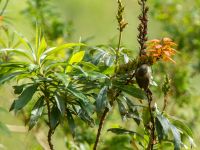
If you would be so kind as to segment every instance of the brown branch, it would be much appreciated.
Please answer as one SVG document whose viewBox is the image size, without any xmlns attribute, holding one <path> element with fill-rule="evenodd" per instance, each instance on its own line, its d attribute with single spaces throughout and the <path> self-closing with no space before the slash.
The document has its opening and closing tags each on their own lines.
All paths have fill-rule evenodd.
<svg viewBox="0 0 200 150">
<path fill-rule="evenodd" d="M 155 138 L 155 122 L 152 110 L 151 105 L 153 99 L 152 97 L 152 93 L 149 88 L 147 91 L 146 89 L 146 94 L 148 101 L 148 105 L 150 116 L 150 123 L 151 121 L 150 130 L 150 134 L 149 141 L 148 145 L 147 150 L 153 150 L 153 147 L 156 139 Z"/>
<path fill-rule="evenodd" d="M 148 23 L 148 19 L 147 14 L 149 9 L 146 5 L 147 0 L 139 0 L 138 3 L 141 7 L 141 9 L 142 13 L 138 16 L 138 18 L 140 21 L 140 23 L 138 27 L 139 34 L 138 35 L 138 41 L 140 45 L 140 49 L 139 56 L 141 57 L 142 55 L 146 55 L 146 46 L 145 44 L 148 39 L 147 36 L 147 32 L 148 26 L 147 28 Z"/>
<path fill-rule="evenodd" d="M 106 107 L 101 117 L 99 125 L 97 134 L 96 139 L 93 150 L 96 150 L 100 139 L 101 132 L 103 127 L 104 121 L 105 120 L 107 115 L 109 111 L 110 110 Z"/>
</svg>

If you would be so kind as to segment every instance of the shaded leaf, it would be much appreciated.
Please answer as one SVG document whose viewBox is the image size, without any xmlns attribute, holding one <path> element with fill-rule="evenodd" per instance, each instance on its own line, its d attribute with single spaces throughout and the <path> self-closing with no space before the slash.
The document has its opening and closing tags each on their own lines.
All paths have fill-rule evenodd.
<svg viewBox="0 0 200 150">
<path fill-rule="evenodd" d="M 171 125 L 170 127 L 174 138 L 174 150 L 180 150 L 181 145 L 182 141 L 181 143 L 181 138 L 180 134 L 178 130 L 175 126 Z"/>
<path fill-rule="evenodd" d="M 125 85 L 115 84 L 114 86 L 118 88 L 124 92 L 136 98 L 141 99 L 146 99 L 146 97 L 145 92 L 140 89 L 141 88 L 136 88 L 135 86 L 131 85 Z"/>
<path fill-rule="evenodd" d="M 89 112 L 87 112 L 83 109 L 80 109 L 78 113 L 78 116 L 89 125 L 89 126 L 94 127 L 95 123 L 93 119 L 91 118 L 93 117 L 89 117 L 91 116 L 87 113 Z"/>
<path fill-rule="evenodd" d="M 67 118 L 69 127 L 71 132 L 74 138 L 75 134 L 75 126 L 76 128 L 75 123 L 73 117 L 69 110 L 67 108 Z"/>
<path fill-rule="evenodd" d="M 185 133 L 183 134 L 189 135 L 187 136 L 193 137 L 193 134 L 190 128 L 182 121 L 175 117 L 169 116 L 168 117 L 171 123 L 182 131 Z"/>
<path fill-rule="evenodd" d="M 156 116 L 157 120 L 158 121 L 159 121 L 163 129 L 164 133 L 165 136 L 166 134 L 166 137 L 170 129 L 170 124 L 169 120 L 162 115 L 163 114 L 159 114 Z"/>
<path fill-rule="evenodd" d="M 3 83 L 8 81 L 12 79 L 18 75 L 25 73 L 24 71 L 18 71 L 20 72 L 16 72 L 5 75 L 0 77 L 0 84 L 4 84 Z"/>
<path fill-rule="evenodd" d="M 27 87 L 21 94 L 17 99 L 17 100 L 14 101 L 10 109 L 11 112 L 13 109 L 16 111 L 21 109 L 30 101 L 37 90 L 37 85 L 33 84 L 33 85 Z"/>
<path fill-rule="evenodd" d="M 126 130 L 127 129 L 115 128 L 111 128 L 106 131 L 110 131 L 116 134 L 125 134 L 136 135 L 142 138 L 143 139 L 144 139 L 143 135 L 140 134 L 134 131 Z M 145 141 L 146 141 L 146 140 L 145 139 Z"/>
<path fill-rule="evenodd" d="M 38 120 L 41 116 L 43 112 L 44 106 L 44 96 L 41 96 L 35 104 L 32 110 L 31 109 L 31 114 L 29 122 L 29 130 L 30 130 L 37 124 Z"/>
<path fill-rule="evenodd" d="M 127 115 L 128 111 L 127 113 L 127 110 L 125 106 L 120 99 L 117 99 L 118 106 L 119 110 L 122 120 L 124 120 L 126 115 Z"/>
<path fill-rule="evenodd" d="M 67 88 L 71 80 L 69 76 L 67 74 L 63 73 L 55 73 L 55 75 L 61 82 L 62 80 L 62 82 L 65 86 Z"/>
<path fill-rule="evenodd" d="M 108 87 L 106 86 L 104 86 L 100 91 L 97 97 L 96 102 L 96 110 L 98 114 L 101 114 L 104 110 L 107 105 L 108 105 L 107 96 Z"/>
<path fill-rule="evenodd" d="M 55 93 L 54 97 L 58 108 L 62 116 L 63 115 L 65 114 L 65 103 L 63 98 L 57 93 Z"/>
<path fill-rule="evenodd" d="M 50 125 L 51 129 L 55 129 L 57 126 L 59 122 L 60 116 L 60 112 L 57 107 L 53 106 L 50 113 Z"/>
</svg>

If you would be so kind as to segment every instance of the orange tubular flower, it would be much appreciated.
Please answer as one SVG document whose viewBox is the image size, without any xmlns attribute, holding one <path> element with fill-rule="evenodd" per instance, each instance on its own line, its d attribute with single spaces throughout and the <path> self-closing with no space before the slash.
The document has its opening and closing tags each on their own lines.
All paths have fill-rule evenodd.
<svg viewBox="0 0 200 150">
<path fill-rule="evenodd" d="M 148 57 L 150 57 L 153 63 L 154 63 L 159 60 L 161 59 L 165 61 L 170 61 L 174 63 L 176 62 L 171 58 L 171 57 L 176 54 L 177 51 L 172 47 L 174 47 L 177 45 L 169 38 L 163 38 L 162 40 L 158 40 L 158 39 L 151 40 L 147 42 L 147 53 Z"/>
</svg>

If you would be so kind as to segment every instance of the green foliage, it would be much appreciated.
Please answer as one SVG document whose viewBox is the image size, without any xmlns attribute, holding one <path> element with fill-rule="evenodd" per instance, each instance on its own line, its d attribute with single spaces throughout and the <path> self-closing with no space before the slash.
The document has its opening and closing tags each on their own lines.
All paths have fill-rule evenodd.
<svg viewBox="0 0 200 150">
<path fill-rule="evenodd" d="M 52 46 L 53 41 L 60 37 L 63 37 L 65 32 L 65 26 L 63 22 L 59 20 L 57 15 L 50 6 L 49 1 L 29 0 L 26 14 L 32 17 L 32 22 L 35 24 L 37 18 L 36 32 L 34 45 L 18 33 L 11 34 L 12 37 L 16 36 L 18 39 L 12 39 L 13 44 L 8 44 L 0 39 L 1 47 L 0 52 L 1 56 L 0 61 L 0 85 L 10 82 L 14 84 L 13 88 L 16 98 L 11 106 L 10 111 L 14 110 L 15 112 L 26 111 L 28 106 L 32 109 L 28 113 L 30 130 L 40 123 L 44 123 L 49 128 L 48 137 L 49 144 L 52 150 L 51 137 L 58 126 L 60 126 L 65 130 L 70 131 L 76 142 L 66 141 L 66 147 L 69 149 L 79 149 L 83 145 L 89 149 L 93 143 L 94 139 L 94 133 L 90 131 L 89 127 L 94 127 L 99 121 L 101 129 L 108 112 L 117 106 L 120 114 L 123 121 L 129 122 L 134 121 L 133 126 L 135 130 L 122 128 L 111 128 L 107 130 L 117 134 L 127 134 L 124 136 L 117 136 L 105 142 L 106 146 L 102 146 L 102 149 L 128 149 L 135 148 L 150 149 L 149 145 L 153 145 L 154 149 L 160 149 L 165 146 L 176 150 L 180 150 L 182 146 L 186 147 L 184 139 L 186 137 L 189 141 L 191 146 L 194 146 L 192 131 L 188 127 L 183 121 L 162 113 L 158 110 L 156 102 L 152 107 L 152 93 L 149 87 L 144 90 L 138 87 L 135 77 L 135 73 L 139 66 L 143 63 L 140 57 L 132 55 L 130 51 L 120 46 L 121 34 L 127 24 L 124 22 L 122 14 L 124 10 L 121 1 L 118 1 L 119 9 L 117 18 L 118 20 L 120 34 L 118 48 L 106 45 L 98 45 L 93 47 L 89 47 L 81 43 L 74 43 L 58 44 L 58 46 Z M 179 72 L 173 68 L 169 72 L 177 71 L 174 80 L 176 95 L 178 97 L 187 91 L 188 81 L 187 71 L 181 70 Z M 141 46 L 141 50 L 145 51 L 145 47 L 147 22 L 146 15 L 148 8 L 143 9 L 143 17 L 140 16 L 141 24 L 139 30 L 145 32 L 138 37 Z M 162 89 L 165 97 L 170 89 L 169 77 L 166 77 Z M 6 126 L 0 122 L 0 129 L 7 131 Z M 172 21 L 171 16 L 162 16 L 161 19 L 166 19 Z M 162 4 L 157 1 L 154 6 L 158 7 Z M 9 39 L 10 34 L 5 30 L 5 33 Z M 138 3 L 144 7 L 145 1 Z M 91 137 L 80 134 L 91 134 Z M 172 15 L 176 11 L 172 7 Z M 145 22 L 144 30 L 142 27 Z M 62 56 L 58 55 L 63 52 Z M 42 32 L 40 25 L 44 31 Z"/>
</svg>

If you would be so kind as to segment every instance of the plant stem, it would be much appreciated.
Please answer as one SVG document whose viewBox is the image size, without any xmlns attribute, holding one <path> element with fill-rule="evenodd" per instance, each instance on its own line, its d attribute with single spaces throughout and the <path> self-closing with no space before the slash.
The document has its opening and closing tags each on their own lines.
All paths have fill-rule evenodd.
<svg viewBox="0 0 200 150">
<path fill-rule="evenodd" d="M 152 99 L 152 94 L 150 90 L 148 89 L 146 92 L 147 97 L 148 101 L 148 105 L 150 116 L 151 123 L 150 130 L 150 134 L 149 141 L 148 145 L 147 150 L 153 150 L 154 145 L 155 141 L 155 122 L 154 117 L 152 111 L 151 105 Z"/>
<path fill-rule="evenodd" d="M 49 128 L 47 139 L 48 137 L 48 142 L 50 150 L 54 150 L 52 142 L 52 136 L 54 132 L 54 130 L 52 129 L 50 121 L 51 121 L 51 110 L 49 97 L 49 93 L 47 91 L 47 85 L 48 84 L 44 83 L 44 87 L 43 92 L 45 96 L 45 99 L 47 107 L 48 120 L 48 124 Z"/>
<path fill-rule="evenodd" d="M 96 150 L 100 139 L 101 132 L 103 127 L 104 121 L 109 111 L 110 110 L 106 107 L 101 117 L 99 125 L 97 134 L 96 139 L 93 150 Z"/>
<path fill-rule="evenodd" d="M 118 69 L 119 59 L 119 53 L 121 42 L 122 37 L 122 33 L 120 30 L 119 34 L 118 45 L 116 51 L 116 56 L 115 65 L 116 65 L 115 69 L 115 73 L 116 73 Z"/>
</svg>

